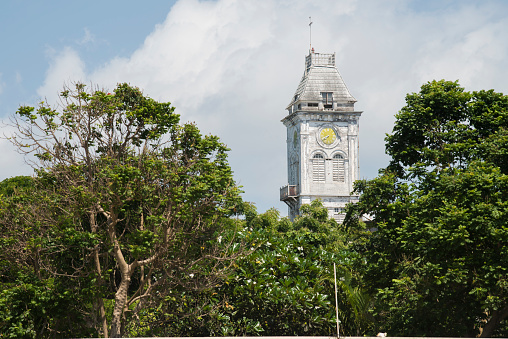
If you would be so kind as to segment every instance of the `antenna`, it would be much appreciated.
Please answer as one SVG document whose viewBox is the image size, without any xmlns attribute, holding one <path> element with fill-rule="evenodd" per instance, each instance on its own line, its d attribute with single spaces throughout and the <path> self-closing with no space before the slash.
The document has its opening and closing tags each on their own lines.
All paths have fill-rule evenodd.
<svg viewBox="0 0 508 339">
<path fill-rule="evenodd" d="M 310 16 L 309 17 L 309 23 L 310 39 L 310 44 L 309 53 L 311 53 L 312 49 L 312 45 L 311 40 L 312 36 L 311 31 L 311 26 L 313 23 Z"/>
</svg>

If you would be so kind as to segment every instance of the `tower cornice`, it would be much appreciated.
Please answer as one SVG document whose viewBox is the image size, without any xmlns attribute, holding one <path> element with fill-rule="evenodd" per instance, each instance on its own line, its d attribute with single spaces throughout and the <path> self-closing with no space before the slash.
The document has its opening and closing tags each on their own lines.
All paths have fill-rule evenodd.
<svg viewBox="0 0 508 339">
<path fill-rule="evenodd" d="M 358 120 L 361 115 L 364 111 L 321 111 L 315 110 L 317 111 L 297 111 L 287 115 L 287 116 L 280 121 L 287 126 L 303 121 L 309 121 L 336 122 L 345 121 Z"/>
</svg>

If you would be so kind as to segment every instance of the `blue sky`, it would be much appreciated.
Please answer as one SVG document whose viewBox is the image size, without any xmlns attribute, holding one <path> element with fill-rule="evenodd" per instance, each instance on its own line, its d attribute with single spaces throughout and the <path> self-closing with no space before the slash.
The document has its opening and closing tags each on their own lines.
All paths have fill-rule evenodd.
<svg viewBox="0 0 508 339">
<path fill-rule="evenodd" d="M 245 199 L 256 203 L 260 212 L 274 206 L 286 214 L 286 206 L 278 201 L 278 188 L 286 183 L 285 130 L 280 121 L 302 75 L 309 42 L 308 19 L 312 15 L 312 43 L 318 53 L 337 53 L 337 65 L 350 91 L 357 100 L 356 109 L 364 111 L 360 124 L 360 164 L 362 177 L 371 178 L 389 161 L 384 154 L 384 135 L 391 131 L 395 113 L 403 106 L 405 93 L 417 91 L 424 82 L 434 79 L 458 80 L 468 90 L 491 89 L 508 94 L 508 1 L 428 0 L 266 0 L 90 1 L 84 2 L 66 1 L 5 0 L 0 3 L 0 117 L 5 122 L 20 104 L 35 104 L 43 98 L 53 103 L 65 83 L 82 81 L 112 88 L 119 82 L 129 81 L 154 99 L 173 102 L 184 121 L 195 121 L 204 133 L 217 134 L 231 148 L 230 161 L 237 180 L 245 188 Z M 0 179 L 20 174 L 30 174 L 31 170 L 8 142 L 0 139 Z M 3 127 L 3 132 L 8 134 L 10 129 Z"/>
<path fill-rule="evenodd" d="M 2 117 L 10 113 L 19 103 L 39 99 L 36 90 L 44 80 L 48 65 L 53 55 L 69 45 L 79 52 L 86 66 L 91 68 L 104 63 L 117 56 L 127 57 L 141 45 L 148 34 L 152 32 L 157 24 L 163 23 L 174 2 L 172 1 L 150 0 L 150 7 L 139 1 L 130 0 L 120 1 L 93 1 L 81 2 L 56 0 L 48 1 L 24 0 L 8 0 L 0 2 L 0 41 L 3 51 L 0 55 L 0 82 L 3 90 L 0 94 L 0 113 Z"/>
</svg>

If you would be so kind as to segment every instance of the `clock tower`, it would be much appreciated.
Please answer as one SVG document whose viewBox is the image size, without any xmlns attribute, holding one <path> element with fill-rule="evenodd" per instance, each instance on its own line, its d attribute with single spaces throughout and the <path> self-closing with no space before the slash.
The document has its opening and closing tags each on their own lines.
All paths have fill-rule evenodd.
<svg viewBox="0 0 508 339">
<path fill-rule="evenodd" d="M 328 210 L 329 216 L 342 223 L 344 217 L 344 208 L 347 203 L 358 201 L 358 196 L 350 196 L 354 181 L 359 178 L 359 119 L 362 112 L 354 110 L 356 100 L 350 93 L 335 65 L 335 54 L 325 54 L 315 53 L 313 48 L 305 60 L 305 70 L 297 89 L 287 108 L 288 114 L 282 121 L 287 129 L 287 152 L 288 184 L 280 188 L 280 200 L 288 204 L 290 220 L 294 220 L 303 204 L 310 204 L 312 200 L 320 199 Z"/>
</svg>

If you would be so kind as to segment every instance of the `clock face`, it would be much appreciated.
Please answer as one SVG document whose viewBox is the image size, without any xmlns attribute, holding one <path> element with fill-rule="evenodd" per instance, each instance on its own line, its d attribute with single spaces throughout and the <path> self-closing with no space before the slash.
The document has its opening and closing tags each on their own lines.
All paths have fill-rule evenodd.
<svg viewBox="0 0 508 339">
<path fill-rule="evenodd" d="M 337 137 L 335 131 L 331 128 L 325 128 L 323 129 L 322 129 L 319 135 L 319 137 L 324 144 L 329 145 L 333 144 L 337 139 Z"/>
<path fill-rule="evenodd" d="M 293 146 L 296 147 L 297 147 L 298 141 L 298 136 L 297 131 L 294 131 L 293 140 Z"/>
</svg>

